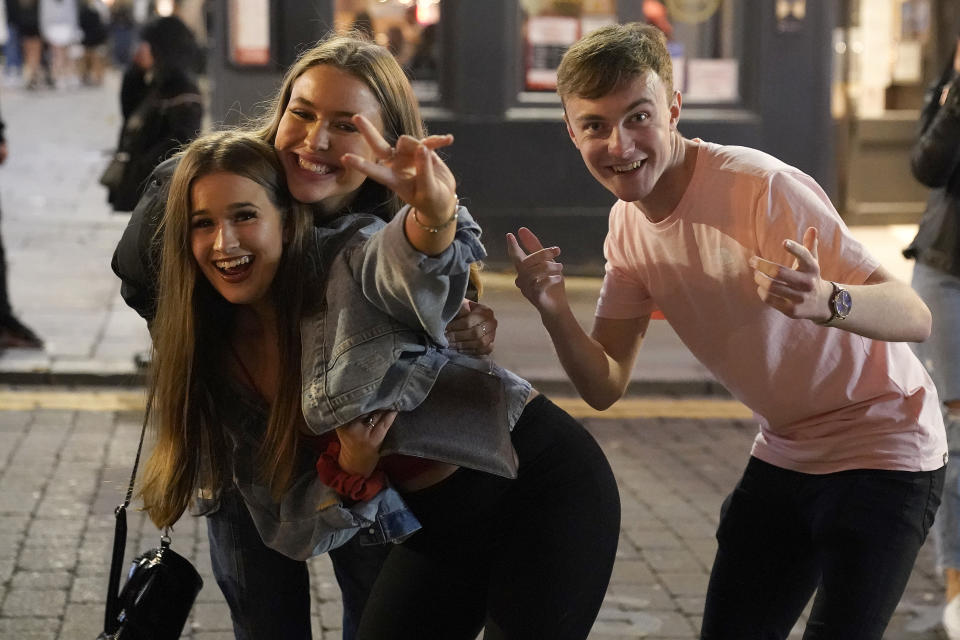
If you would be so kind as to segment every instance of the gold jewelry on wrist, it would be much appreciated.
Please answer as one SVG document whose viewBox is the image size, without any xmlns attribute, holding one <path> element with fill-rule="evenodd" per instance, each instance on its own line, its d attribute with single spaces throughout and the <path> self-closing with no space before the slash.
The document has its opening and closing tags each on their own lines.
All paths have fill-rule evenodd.
<svg viewBox="0 0 960 640">
<path fill-rule="evenodd" d="M 430 233 L 437 233 L 454 223 L 458 218 L 458 213 L 459 207 L 458 202 L 455 205 L 452 215 L 445 221 L 438 225 L 427 225 L 422 223 L 418 218 L 416 208 L 412 208 L 412 217 L 415 224 L 420 228 Z"/>
</svg>

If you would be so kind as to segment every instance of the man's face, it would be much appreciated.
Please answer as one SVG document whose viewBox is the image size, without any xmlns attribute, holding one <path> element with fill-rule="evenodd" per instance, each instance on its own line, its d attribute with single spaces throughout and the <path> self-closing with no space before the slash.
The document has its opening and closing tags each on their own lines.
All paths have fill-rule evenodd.
<svg viewBox="0 0 960 640">
<path fill-rule="evenodd" d="M 665 87 L 657 73 L 648 71 L 624 82 L 612 92 L 593 100 L 574 96 L 565 98 L 565 118 L 569 134 L 591 174 L 606 188 L 620 199 L 629 202 L 641 202 L 654 191 L 661 177 L 672 161 L 672 138 L 680 113 L 680 95 L 674 91 L 668 103 Z"/>
</svg>

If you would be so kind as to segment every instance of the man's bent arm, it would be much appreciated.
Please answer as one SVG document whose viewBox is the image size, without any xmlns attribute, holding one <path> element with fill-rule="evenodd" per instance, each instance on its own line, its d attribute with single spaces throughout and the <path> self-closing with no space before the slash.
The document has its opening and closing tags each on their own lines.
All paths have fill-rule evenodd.
<svg viewBox="0 0 960 640">
<path fill-rule="evenodd" d="M 750 259 L 758 295 L 766 304 L 795 319 L 804 319 L 844 330 L 872 339 L 894 342 L 899 341 L 921 342 L 929 337 L 932 322 L 929 309 L 911 287 L 898 280 L 883 267 L 879 265 L 861 286 L 837 283 L 849 291 L 852 303 L 847 317 L 832 319 L 830 300 L 834 290 L 829 280 L 822 278 L 819 264 L 817 230 L 812 226 L 805 231 L 802 244 L 789 239 L 784 241 L 784 248 L 796 258 L 792 268 L 755 256 Z"/>
<path fill-rule="evenodd" d="M 614 320 L 596 317 L 591 335 L 587 335 L 568 306 L 553 315 L 542 314 L 541 318 L 545 327 L 550 335 L 561 364 L 583 399 L 593 408 L 603 410 L 609 407 L 622 396 L 629 382 L 636 357 L 649 322 L 649 316 L 624 320 Z"/>
</svg>

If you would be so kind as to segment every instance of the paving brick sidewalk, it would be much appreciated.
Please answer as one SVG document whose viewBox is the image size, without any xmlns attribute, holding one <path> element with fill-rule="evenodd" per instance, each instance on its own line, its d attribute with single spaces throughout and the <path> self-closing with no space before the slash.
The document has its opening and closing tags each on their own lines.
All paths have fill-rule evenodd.
<svg viewBox="0 0 960 640">
<path fill-rule="evenodd" d="M 0 640 L 92 640 L 100 629 L 113 526 L 112 509 L 122 498 L 138 435 L 141 414 L 134 412 L 0 411 Z M 715 549 L 713 535 L 720 503 L 739 475 L 754 432 L 752 423 L 732 420 L 644 419 L 587 419 L 586 423 L 603 447 L 614 468 L 621 491 L 623 527 L 612 583 L 591 638 L 609 640 L 633 638 L 694 639 L 699 625 L 708 573 Z M 206 580 L 184 637 L 194 640 L 224 640 L 232 637 L 227 608 L 211 576 L 204 520 L 187 517 L 175 528 L 174 549 L 194 560 Z M 942 587 L 933 574 L 929 544 L 924 550 L 886 639 L 937 639 L 938 600 Z M 315 639 L 340 638 L 339 594 L 326 556 L 311 561 Z M 158 532 L 136 511 L 131 516 L 127 558 L 157 543 Z"/>
</svg>

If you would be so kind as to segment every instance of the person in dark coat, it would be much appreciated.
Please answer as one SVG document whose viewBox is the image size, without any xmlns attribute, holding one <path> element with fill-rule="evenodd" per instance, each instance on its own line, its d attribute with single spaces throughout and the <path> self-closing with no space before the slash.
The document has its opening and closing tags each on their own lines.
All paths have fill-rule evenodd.
<svg viewBox="0 0 960 640">
<path fill-rule="evenodd" d="M 905 257 L 915 259 L 912 285 L 930 309 L 933 319 L 931 338 L 924 342 L 912 345 L 933 379 L 942 402 L 949 452 L 942 502 L 933 527 L 937 565 L 943 573 L 946 587 L 946 606 L 941 617 L 948 640 L 960 640 L 960 464 L 957 459 L 960 454 L 960 313 L 960 37 L 952 58 L 947 62 L 941 75 L 928 89 L 919 124 L 919 134 L 912 151 L 911 166 L 914 178 L 931 189 L 926 210 L 921 220 L 916 238 L 904 252 Z"/>
<path fill-rule="evenodd" d="M 133 62 L 125 72 L 121 88 L 121 109 L 124 121 L 118 146 L 118 155 L 126 164 L 120 184 L 110 190 L 108 200 L 116 212 L 132 212 L 152 170 L 175 150 L 196 138 L 201 128 L 203 113 L 202 97 L 193 75 L 198 50 L 192 32 L 179 18 L 171 16 L 156 19 L 145 25 L 141 33 L 141 42 L 135 54 Z"/>
<path fill-rule="evenodd" d="M 8 281 L 4 246 L 0 236 L 0 350 L 11 348 L 44 349 L 44 344 L 34 331 L 22 323 L 13 313 L 8 294 Z M 4 123 L 0 119 L 0 164 L 4 163 L 8 154 L 4 131 Z"/>
</svg>

